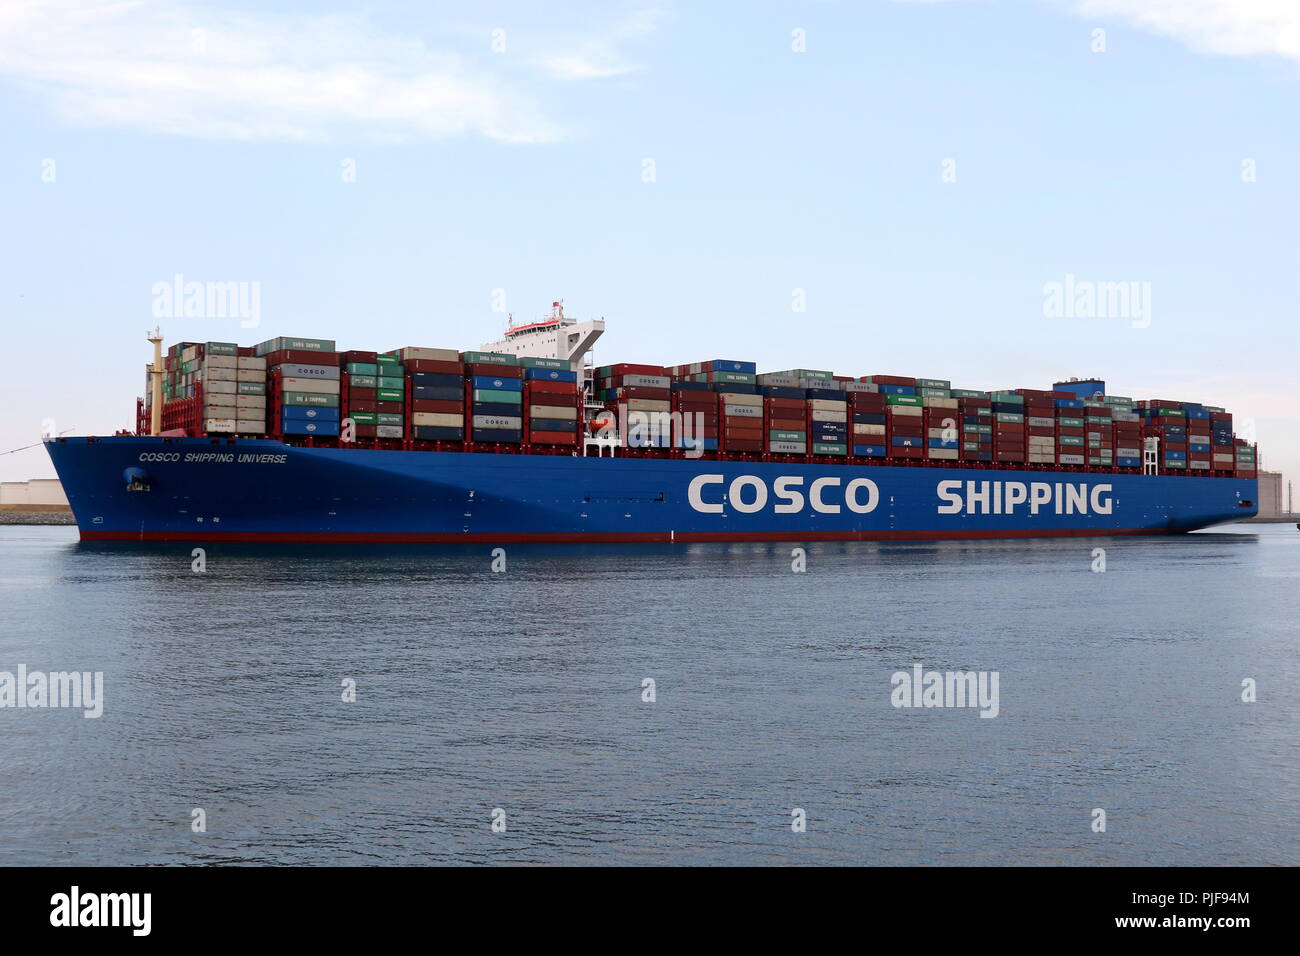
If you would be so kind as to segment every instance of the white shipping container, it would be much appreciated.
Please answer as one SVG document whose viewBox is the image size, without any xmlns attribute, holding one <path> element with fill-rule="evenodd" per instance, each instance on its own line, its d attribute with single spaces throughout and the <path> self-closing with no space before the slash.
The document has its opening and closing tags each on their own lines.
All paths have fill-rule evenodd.
<svg viewBox="0 0 1300 956">
<path fill-rule="evenodd" d="M 398 354 L 404 361 L 414 359 L 453 362 L 460 362 L 460 354 L 457 350 L 448 349 L 413 347 L 399 349 Z"/>
<path fill-rule="evenodd" d="M 763 403 L 763 396 L 759 395 L 743 394 L 739 393 L 723 392 L 721 396 L 723 402 L 728 405 L 749 405 L 761 407 Z"/>
<path fill-rule="evenodd" d="M 529 418 L 535 418 L 573 420 L 577 419 L 577 408 L 572 406 L 529 405 Z"/>
<path fill-rule="evenodd" d="M 1065 454 L 1063 453 L 1058 456 L 1059 463 L 1063 465 L 1067 464 L 1080 465 L 1085 464 L 1085 456 L 1073 454 Z"/>
<path fill-rule="evenodd" d="M 239 394 L 235 396 L 235 406 L 240 409 L 265 409 L 266 405 L 266 395 L 249 395 Z"/>
<path fill-rule="evenodd" d="M 463 416 L 459 414 L 446 413 L 413 412 L 411 416 L 412 425 L 423 426 L 449 427 L 458 428 L 463 427 Z M 492 417 L 490 416 L 478 416 L 482 417 Z"/>
<path fill-rule="evenodd" d="M 316 365 L 292 363 L 285 363 L 277 367 L 284 378 L 303 379 L 336 380 L 340 379 L 340 368 L 336 366 Z"/>
<path fill-rule="evenodd" d="M 376 436 L 379 438 L 393 438 L 400 439 L 404 437 L 403 426 L 397 425 L 380 425 L 376 427 Z"/>
<path fill-rule="evenodd" d="M 340 394 L 340 384 L 338 380 L 325 380 L 291 377 L 282 378 L 282 390 L 288 392 L 328 394 Z"/>
<path fill-rule="evenodd" d="M 1189 462 L 1189 468 L 1197 470 L 1209 470 L 1211 467 L 1211 462 L 1194 460 Z"/>
<path fill-rule="evenodd" d="M 471 419 L 474 429 L 522 429 L 522 418 L 515 416 L 502 416 L 476 415 Z"/>
<path fill-rule="evenodd" d="M 238 356 L 236 368 L 242 370 L 253 370 L 265 373 L 266 369 L 266 358 L 263 356 Z"/>
<path fill-rule="evenodd" d="M 806 442 L 801 442 L 771 441 L 769 444 L 769 451 L 773 453 L 794 454 L 805 454 L 807 449 Z"/>
<path fill-rule="evenodd" d="M 233 404 L 220 404 L 206 403 L 203 408 L 203 417 L 219 419 L 238 419 L 237 406 Z"/>
<path fill-rule="evenodd" d="M 181 356 L 181 360 L 183 363 L 192 361 L 197 358 L 197 346 L 189 346 L 182 350 Z"/>
<path fill-rule="evenodd" d="M 1232 464 L 1234 461 L 1234 454 L 1216 453 L 1212 456 L 1215 463 Z"/>
<path fill-rule="evenodd" d="M 927 448 L 929 458 L 934 459 L 957 459 L 959 454 L 956 449 Z"/>
<path fill-rule="evenodd" d="M 251 368 L 237 368 L 235 375 L 235 380 L 239 382 L 265 382 L 265 371 Z"/>
<path fill-rule="evenodd" d="M 922 398 L 923 407 L 947 409 L 958 409 L 958 400 L 949 398 L 929 397 Z"/>
<path fill-rule="evenodd" d="M 810 415 L 812 421 L 829 422 L 848 422 L 848 412 L 841 410 L 837 411 L 828 409 L 824 410 L 815 408 L 811 410 Z M 920 413 L 920 408 L 916 410 Z M 842 405 L 838 406 L 842 409 Z"/>
<path fill-rule="evenodd" d="M 1035 416 L 1027 417 L 1026 425 L 1037 427 L 1055 427 L 1055 419 Z"/>
<path fill-rule="evenodd" d="M 921 417 L 924 411 L 923 407 L 906 405 L 888 405 L 887 411 L 896 417 Z"/>
<path fill-rule="evenodd" d="M 237 370 L 233 368 L 213 367 L 204 366 L 199 375 L 200 380 L 207 382 L 233 382 L 237 380 Z"/>
<path fill-rule="evenodd" d="M 205 424 L 205 431 L 210 432 L 235 433 L 237 426 L 237 419 L 233 418 L 207 418 Z"/>
<path fill-rule="evenodd" d="M 232 370 L 237 368 L 237 356 L 214 355 L 209 354 L 204 357 L 204 367 L 207 369 L 215 369 L 219 368 Z"/>
<path fill-rule="evenodd" d="M 760 419 L 764 416 L 762 406 L 744 405 L 724 403 L 723 412 L 725 416 Z"/>
<path fill-rule="evenodd" d="M 252 420 L 242 419 L 236 421 L 236 431 L 241 434 L 264 434 L 266 429 L 264 420 Z"/>
<path fill-rule="evenodd" d="M 854 434 L 861 435 L 866 435 L 883 436 L 886 432 L 884 424 L 854 424 Z"/>
<path fill-rule="evenodd" d="M 1134 458 L 1141 457 L 1141 450 L 1136 448 L 1119 448 L 1115 450 L 1118 457 L 1130 457 Z M 1232 456 L 1226 456 L 1230 458 Z"/>
<path fill-rule="evenodd" d="M 787 387 L 795 388 L 800 387 L 800 380 L 794 377 L 771 374 L 764 374 L 757 376 L 757 384 L 766 386 Z"/>
<path fill-rule="evenodd" d="M 237 393 L 238 388 L 236 382 L 232 381 L 212 381 L 204 383 L 204 390 L 207 395 L 232 395 Z"/>
<path fill-rule="evenodd" d="M 672 380 L 666 376 L 655 376 L 634 374 L 621 376 L 621 387 L 636 387 L 669 388 Z"/>
<path fill-rule="evenodd" d="M 849 392 L 870 393 L 875 394 L 879 394 L 879 386 L 873 383 L 859 382 L 848 382 L 844 383 L 844 391 Z"/>
<path fill-rule="evenodd" d="M 1038 453 L 1030 451 L 1026 459 L 1031 463 L 1042 463 L 1046 464 L 1055 463 L 1056 459 L 1054 454 Z"/>
<path fill-rule="evenodd" d="M 825 411 L 846 412 L 847 410 L 845 402 L 831 399 L 812 399 L 808 400 L 809 407 L 814 411 Z"/>
<path fill-rule="evenodd" d="M 671 402 L 667 400 L 641 399 L 628 399 L 626 404 L 629 411 L 671 411 Z"/>
</svg>

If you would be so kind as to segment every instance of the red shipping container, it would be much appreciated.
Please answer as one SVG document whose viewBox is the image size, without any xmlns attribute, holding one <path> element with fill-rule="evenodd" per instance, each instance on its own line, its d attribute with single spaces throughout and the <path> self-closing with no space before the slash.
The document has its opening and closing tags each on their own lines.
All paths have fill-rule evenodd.
<svg viewBox="0 0 1300 956">
<path fill-rule="evenodd" d="M 924 457 L 926 449 L 922 447 L 889 446 L 888 451 L 888 457 L 897 458 L 920 458 Z"/>
<path fill-rule="evenodd" d="M 377 397 L 377 389 L 373 388 L 355 387 L 349 387 L 345 393 L 349 403 L 357 401 L 374 401 Z"/>
<path fill-rule="evenodd" d="M 575 383 L 550 381 L 546 380 L 527 380 L 524 387 L 532 392 L 562 394 L 571 394 L 576 397 L 580 394 Z"/>
<path fill-rule="evenodd" d="M 764 442 L 760 439 L 737 439 L 729 436 L 722 441 L 723 449 L 733 451 L 745 451 L 758 452 L 763 450 Z"/>
<path fill-rule="evenodd" d="M 357 363 L 362 363 L 373 364 L 377 362 L 378 353 L 372 351 L 351 350 L 340 353 L 341 359 L 340 364 Z"/>
<path fill-rule="evenodd" d="M 524 374 L 524 367 L 492 364 L 493 363 L 466 363 L 465 367 L 467 375 L 495 378 L 503 378 L 522 379 Z"/>
<path fill-rule="evenodd" d="M 354 437 L 359 438 L 373 438 L 377 437 L 377 426 L 369 424 L 354 424 Z"/>
<path fill-rule="evenodd" d="M 523 404 L 550 405 L 560 407 L 575 407 L 582 404 L 581 397 L 575 393 L 561 393 L 531 390 L 525 390 Z"/>
<path fill-rule="evenodd" d="M 1025 397 L 1027 400 L 1032 398 L 1036 399 L 1045 400 L 1050 404 L 1053 399 L 1054 393 L 1049 390 L 1041 390 L 1018 388 L 1013 393 Z"/>
<path fill-rule="evenodd" d="M 372 401 L 353 401 L 349 400 L 347 404 L 348 410 L 352 412 L 376 412 L 376 403 Z"/>
<path fill-rule="evenodd" d="M 993 433 L 996 435 L 1023 435 L 1026 427 L 1023 423 L 1015 423 L 993 422 Z"/>
<path fill-rule="evenodd" d="M 621 387 L 618 394 L 620 399 L 631 399 L 670 400 L 672 392 L 668 389 L 638 386 Z"/>
<path fill-rule="evenodd" d="M 1002 462 L 1024 462 L 1026 459 L 1026 454 L 1022 451 L 1005 451 L 1001 449 L 997 449 L 994 453 L 994 460 Z"/>
<path fill-rule="evenodd" d="M 422 359 L 408 359 L 403 364 L 408 372 L 465 375 L 465 368 L 462 362 Z"/>
<path fill-rule="evenodd" d="M 896 423 L 890 429 L 891 434 L 900 436 L 911 437 L 924 437 L 925 429 L 921 424 L 916 425 Z M 859 442 L 862 443 L 870 444 L 873 442 Z"/>
<path fill-rule="evenodd" d="M 295 364 L 320 365 L 335 367 L 339 366 L 339 352 L 322 352 L 307 350 L 295 350 L 287 349 L 269 353 L 265 356 L 268 369 L 278 365 L 289 363 Z"/>
<path fill-rule="evenodd" d="M 1165 442 L 1161 444 L 1165 451 L 1171 451 L 1188 452 L 1188 443 L 1182 442 Z"/>
<path fill-rule="evenodd" d="M 1057 426 L 1057 434 L 1063 436 L 1084 437 L 1084 429 L 1080 427 Z"/>
<path fill-rule="evenodd" d="M 554 444 L 577 445 L 577 434 L 572 432 L 560 432 L 530 429 L 528 436 L 531 442 L 543 444 Z"/>
<path fill-rule="evenodd" d="M 766 407 L 770 409 L 784 409 L 802 413 L 806 406 L 806 402 L 800 399 L 786 398 L 766 398 L 765 403 Z"/>
<path fill-rule="evenodd" d="M 992 403 L 991 399 L 975 398 L 963 398 L 958 400 L 959 404 L 959 409 L 991 409 Z"/>
<path fill-rule="evenodd" d="M 405 411 L 403 402 L 382 401 L 375 402 L 376 411 L 380 413 L 401 414 Z"/>
<path fill-rule="evenodd" d="M 768 420 L 768 426 L 769 430 L 799 431 L 807 431 L 807 424 L 804 420 L 798 419 L 790 419 L 770 417 Z"/>
<path fill-rule="evenodd" d="M 447 414 L 464 414 L 464 403 L 455 401 L 420 399 L 413 399 L 411 403 L 411 411 L 416 412 Z"/>
<path fill-rule="evenodd" d="M 666 376 L 669 374 L 665 368 L 661 366 L 622 363 L 611 366 L 610 377 L 616 377 L 627 375 Z"/>
<path fill-rule="evenodd" d="M 866 382 L 869 379 L 876 384 L 882 384 L 904 386 L 916 386 L 916 378 L 885 375 L 874 375 L 872 376 L 865 376 L 858 380 Z"/>
<path fill-rule="evenodd" d="M 723 431 L 728 440 L 734 439 L 747 440 L 761 440 L 764 436 L 763 428 L 757 428 L 726 426 Z"/>
<path fill-rule="evenodd" d="M 1036 436 L 1053 437 L 1055 434 L 1055 428 L 1048 426 L 1027 426 L 1027 434 Z"/>
</svg>

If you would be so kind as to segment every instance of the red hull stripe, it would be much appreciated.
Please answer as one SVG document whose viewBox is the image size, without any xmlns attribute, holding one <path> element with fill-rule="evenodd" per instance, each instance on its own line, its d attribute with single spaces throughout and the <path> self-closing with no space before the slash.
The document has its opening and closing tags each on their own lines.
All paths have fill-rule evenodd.
<svg viewBox="0 0 1300 956">
<path fill-rule="evenodd" d="M 1181 529 L 1045 529 L 1041 530 L 900 530 L 821 532 L 743 532 L 535 533 L 338 532 L 281 532 L 145 531 L 141 532 L 80 530 L 81 541 L 211 541 L 300 543 L 323 542 L 354 543 L 529 543 L 710 542 L 923 540 L 967 540 L 1063 537 L 1099 537 L 1183 533 Z"/>
</svg>

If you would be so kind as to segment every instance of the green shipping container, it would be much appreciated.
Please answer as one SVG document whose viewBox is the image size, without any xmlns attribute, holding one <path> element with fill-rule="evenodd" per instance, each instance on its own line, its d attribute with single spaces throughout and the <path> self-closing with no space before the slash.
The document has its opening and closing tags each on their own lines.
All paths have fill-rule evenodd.
<svg viewBox="0 0 1300 956">
<path fill-rule="evenodd" d="M 381 388 L 377 390 L 376 397 L 376 401 L 404 401 L 404 391 L 395 389 L 385 389 Z"/>
<path fill-rule="evenodd" d="M 520 357 L 518 363 L 521 367 L 572 371 L 572 363 L 566 360 L 546 358 Z"/>
<path fill-rule="evenodd" d="M 262 395 L 266 394 L 266 387 L 264 383 L 258 382 L 237 382 L 237 394 L 250 395 Z"/>
<path fill-rule="evenodd" d="M 891 405 L 922 406 L 923 400 L 920 396 L 908 395 L 895 395 L 891 394 L 885 396 L 886 404 Z"/>
<path fill-rule="evenodd" d="M 290 392 L 285 392 L 283 396 L 283 404 L 289 405 L 335 407 L 339 407 L 339 396 L 334 394 Z"/>
<path fill-rule="evenodd" d="M 389 354 L 385 353 L 377 356 L 377 365 L 387 368 L 400 368 L 402 363 L 399 356 L 395 354 Z"/>
<path fill-rule="evenodd" d="M 335 340 L 312 339 L 282 336 L 258 344 L 255 348 L 255 354 L 259 356 L 274 352 L 288 349 L 327 352 L 332 352 L 336 350 Z"/>
<path fill-rule="evenodd" d="M 378 424 L 377 418 L 377 414 L 372 412 L 359 412 L 350 412 L 348 416 L 355 424 L 371 425 Z"/>
<path fill-rule="evenodd" d="M 918 388 L 935 388 L 947 390 L 951 389 L 951 382 L 948 380 L 942 380 L 919 378 L 915 380 Z"/>
<path fill-rule="evenodd" d="M 354 362 L 346 364 L 345 369 L 350 375 L 378 376 L 379 372 L 379 368 L 377 364 L 369 363 Z"/>
<path fill-rule="evenodd" d="M 1085 439 L 1080 436 L 1058 436 L 1058 444 L 1063 445 L 1074 445 L 1081 446 L 1085 444 Z"/>
<path fill-rule="evenodd" d="M 943 387 L 933 386 L 919 387 L 919 393 L 922 398 L 951 398 L 949 389 Z"/>
<path fill-rule="evenodd" d="M 402 414 L 386 413 L 378 413 L 377 418 L 377 425 L 400 426 L 404 424 L 404 418 Z"/>
<path fill-rule="evenodd" d="M 819 443 L 814 443 L 812 454 L 835 455 L 843 455 L 847 454 L 847 445 L 843 444 Z"/>
<path fill-rule="evenodd" d="M 405 379 L 401 377 L 389 376 L 379 376 L 377 388 L 386 389 L 404 390 L 405 383 Z"/>
<path fill-rule="evenodd" d="M 992 392 L 989 396 L 992 402 L 1018 404 L 1024 404 L 1025 400 L 1023 396 L 1010 392 Z"/>
<path fill-rule="evenodd" d="M 1064 427 L 1084 427 L 1084 418 L 1066 417 L 1060 417 L 1057 420 L 1059 426 Z"/>
<path fill-rule="evenodd" d="M 769 430 L 769 439 L 772 441 L 801 442 L 806 441 L 806 431 Z"/>
<path fill-rule="evenodd" d="M 374 388 L 378 387 L 378 377 L 371 375 L 352 375 L 349 380 L 349 386 L 359 388 Z"/>
<path fill-rule="evenodd" d="M 1017 413 L 997 413 L 996 417 L 996 421 L 1000 423 L 1023 423 L 1025 415 Z"/>
<path fill-rule="evenodd" d="M 968 389 L 950 389 L 950 398 L 986 398 L 987 394 L 981 391 Z"/>
<path fill-rule="evenodd" d="M 235 343 L 209 342 L 205 344 L 205 355 L 238 356 L 238 345 Z"/>
<path fill-rule="evenodd" d="M 474 403 L 499 403 L 522 404 L 522 392 L 510 390 L 482 389 L 474 389 L 472 397 Z"/>
<path fill-rule="evenodd" d="M 802 369 L 794 369 L 778 373 L 768 373 L 773 374 L 782 375 L 794 378 L 800 378 L 820 380 L 832 380 L 835 374 L 830 371 Z"/>
<path fill-rule="evenodd" d="M 462 361 L 466 363 L 494 364 L 516 366 L 520 364 L 517 356 L 503 353 L 499 353 L 472 351 L 462 352 Z"/>
</svg>

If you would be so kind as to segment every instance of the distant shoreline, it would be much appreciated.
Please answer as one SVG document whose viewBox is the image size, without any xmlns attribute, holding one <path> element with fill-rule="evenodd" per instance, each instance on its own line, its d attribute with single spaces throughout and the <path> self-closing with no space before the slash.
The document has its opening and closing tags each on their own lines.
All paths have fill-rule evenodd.
<svg viewBox="0 0 1300 956">
<path fill-rule="evenodd" d="M 75 525 L 75 518 L 69 509 L 58 511 L 0 511 L 0 525 Z"/>
</svg>

